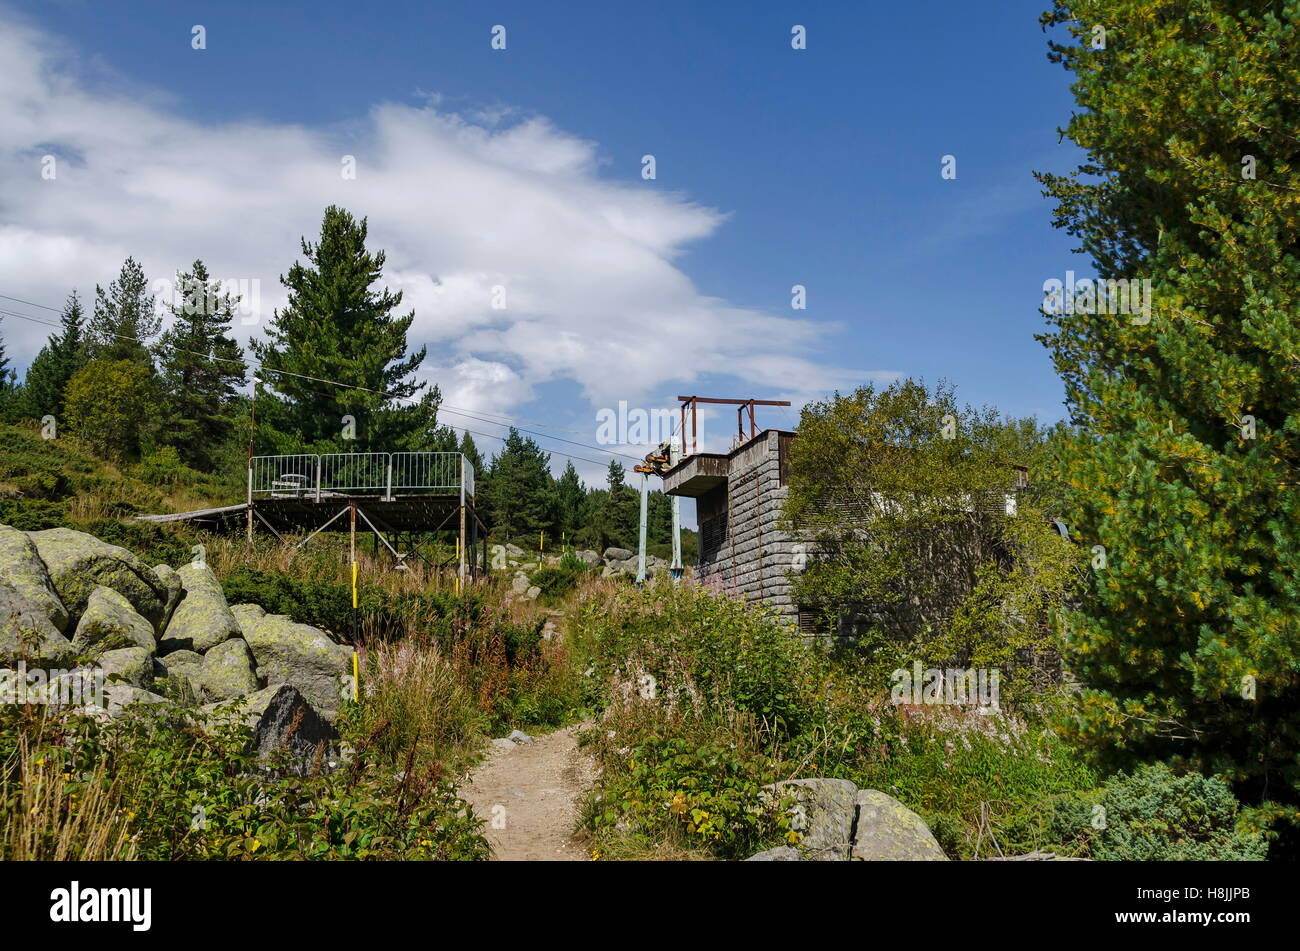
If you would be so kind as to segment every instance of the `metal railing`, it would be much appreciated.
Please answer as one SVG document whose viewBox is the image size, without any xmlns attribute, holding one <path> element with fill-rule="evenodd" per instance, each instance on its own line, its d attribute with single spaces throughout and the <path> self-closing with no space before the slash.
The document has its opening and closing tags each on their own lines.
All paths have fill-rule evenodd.
<svg viewBox="0 0 1300 951">
<path fill-rule="evenodd" d="M 253 497 L 319 499 L 331 496 L 371 494 L 390 499 L 396 494 L 404 495 L 425 493 L 456 494 L 463 490 L 467 498 L 475 495 L 474 466 L 460 452 L 400 452 L 395 453 L 358 453 L 300 454 L 251 457 L 248 474 L 248 498 L 251 503 Z"/>
</svg>

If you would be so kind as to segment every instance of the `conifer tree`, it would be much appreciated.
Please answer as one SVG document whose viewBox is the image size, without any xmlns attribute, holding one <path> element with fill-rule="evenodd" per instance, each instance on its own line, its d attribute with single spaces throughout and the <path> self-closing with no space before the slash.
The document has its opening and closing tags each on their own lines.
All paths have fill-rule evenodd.
<svg viewBox="0 0 1300 951">
<path fill-rule="evenodd" d="M 61 330 L 52 335 L 33 360 L 26 374 L 22 389 L 23 411 L 36 419 L 51 414 L 62 420 L 64 413 L 64 395 L 68 382 L 85 361 L 83 336 L 84 318 L 79 297 L 75 291 L 67 299 L 60 318 Z"/>
<path fill-rule="evenodd" d="M 502 450 L 491 462 L 486 488 L 480 489 L 479 496 L 488 514 L 493 531 L 504 539 L 536 536 L 540 531 L 554 535 L 554 486 L 549 470 L 549 456 L 530 437 L 526 437 L 511 427 Z"/>
<path fill-rule="evenodd" d="M 229 294 L 222 294 L 201 260 L 196 260 L 188 273 L 178 274 L 179 301 L 169 306 L 174 322 L 161 336 L 159 359 L 166 410 L 161 442 L 175 447 L 182 461 L 197 468 L 210 468 L 233 432 L 237 423 L 232 408 L 239 390 L 247 382 L 243 352 L 230 334 L 237 301 Z"/>
<path fill-rule="evenodd" d="M 90 359 L 110 361 L 128 360 L 152 371 L 153 363 L 150 348 L 161 327 L 161 318 L 155 311 L 155 297 L 148 292 L 148 283 L 141 266 L 131 256 L 124 262 L 117 278 L 111 282 L 107 290 L 97 284 L 94 311 L 85 328 L 87 355 Z"/>
<path fill-rule="evenodd" d="M 350 451 L 428 450 L 434 447 L 439 390 L 413 378 L 426 355 L 425 347 L 408 355 L 407 335 L 415 314 L 395 315 L 403 294 L 379 288 L 386 253 L 366 250 L 368 224 L 335 205 L 325 210 L 318 242 L 301 241 L 305 263 L 295 262 L 281 281 L 290 292 L 287 306 L 273 315 L 265 340 L 251 342 L 272 399 L 267 413 L 305 445 L 332 446 Z M 355 425 L 355 440 L 341 440 L 347 416 Z M 349 386 L 335 386 L 318 380 L 335 381 Z"/>
<path fill-rule="evenodd" d="M 1065 133 L 1088 154 L 1085 164 L 1071 176 L 1039 175 L 1056 204 L 1056 223 L 1077 238 L 1103 280 L 1151 280 L 1147 313 L 1101 312 L 1096 295 L 1082 307 L 1048 306 L 1052 330 L 1046 335 L 1078 432 L 1061 455 L 1069 530 L 1091 553 L 1091 587 L 1081 609 L 1065 622 L 1068 663 L 1085 685 L 1076 731 L 1121 764 L 1163 759 L 1233 778 L 1246 800 L 1296 803 L 1300 776 L 1300 408 L 1296 374 L 1300 348 L 1300 219 L 1294 211 L 1300 180 L 1295 132 L 1300 126 L 1300 101 L 1295 94 L 1295 51 L 1300 44 L 1300 11 L 1295 4 L 1245 0 L 1058 0 L 1044 24 L 1069 28 L 1074 40 L 1051 44 L 1051 56 L 1073 73 L 1077 106 Z"/>
<path fill-rule="evenodd" d="M 586 492 L 571 459 L 555 485 L 556 519 L 556 529 L 561 531 L 569 542 L 573 542 L 582 530 L 585 513 Z"/>
</svg>

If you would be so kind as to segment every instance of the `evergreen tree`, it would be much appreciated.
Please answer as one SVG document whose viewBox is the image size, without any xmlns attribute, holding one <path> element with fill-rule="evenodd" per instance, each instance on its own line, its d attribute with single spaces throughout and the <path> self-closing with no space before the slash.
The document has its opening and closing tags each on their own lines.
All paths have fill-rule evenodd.
<svg viewBox="0 0 1300 951">
<path fill-rule="evenodd" d="M 22 398 L 24 412 L 35 418 L 51 415 L 63 419 L 65 404 L 64 395 L 68 382 L 85 362 L 83 336 L 84 316 L 79 298 L 75 290 L 68 298 L 60 318 L 62 330 L 52 335 L 33 360 L 24 380 Z"/>
<path fill-rule="evenodd" d="M 1300 391 L 1295 382 L 1300 347 L 1300 218 L 1294 213 L 1300 170 L 1295 161 L 1300 102 L 1294 94 L 1300 18 L 1295 4 L 1245 0 L 1059 0 L 1044 22 L 1067 25 L 1076 42 L 1052 43 L 1052 57 L 1073 73 L 1077 108 L 1065 132 L 1087 153 L 1086 164 L 1070 176 L 1039 175 L 1056 204 L 1056 223 L 1078 238 L 1103 280 L 1152 280 L 1149 313 L 1101 313 L 1096 294 L 1073 307 L 1046 307 L 1053 329 L 1046 337 L 1079 430 L 1062 454 L 1070 532 L 1092 552 L 1091 590 L 1064 627 L 1070 668 L 1086 685 L 1078 713 L 1077 732 L 1120 763 L 1164 759 L 1233 778 L 1244 799 L 1297 802 L 1300 781 L 1300 495 L 1295 488 L 1300 457 Z M 1097 24 L 1110 28 L 1102 44 L 1095 42 Z"/>
<path fill-rule="evenodd" d="M 596 510 L 593 522 L 594 542 L 601 550 L 610 546 L 629 548 L 637 548 L 639 539 L 639 493 L 625 484 L 626 472 L 625 467 L 615 460 L 611 459 L 607 473 L 607 489 Z"/>
<path fill-rule="evenodd" d="M 124 263 L 117 278 L 111 282 L 107 290 L 97 284 L 94 312 L 86 327 L 87 354 L 89 358 L 108 361 L 129 360 L 152 371 L 154 365 L 149 347 L 161 328 L 161 317 L 155 313 L 155 298 L 147 293 L 148 283 L 141 266 L 129 256 Z"/>
<path fill-rule="evenodd" d="M 555 493 L 557 530 L 563 533 L 564 538 L 571 544 L 581 535 L 585 514 L 586 492 L 572 462 L 569 460 L 563 473 L 556 482 Z"/>
<path fill-rule="evenodd" d="M 210 468 L 238 425 L 232 410 L 238 390 L 246 384 L 246 369 L 242 350 L 230 335 L 236 301 L 228 294 L 221 294 L 201 260 L 195 260 L 189 272 L 176 276 L 181 300 L 170 307 L 174 323 L 163 333 L 159 349 L 161 376 L 165 394 L 166 417 L 161 441 L 176 448 L 182 461 L 196 468 Z"/>
<path fill-rule="evenodd" d="M 279 426 L 303 442 L 360 451 L 428 450 L 435 438 L 439 389 L 416 381 L 413 375 L 427 354 L 425 347 L 407 356 L 407 334 L 415 315 L 394 316 L 403 294 L 374 289 L 382 277 L 385 253 L 366 250 L 367 220 L 357 221 L 344 209 L 330 205 L 324 214 L 318 243 L 300 242 L 306 263 L 295 262 L 281 282 L 289 291 L 288 305 L 272 317 L 265 341 L 252 341 L 253 351 L 262 363 L 266 386 L 273 391 L 268 409 Z M 347 416 L 355 423 L 355 441 L 340 441 Z M 332 380 L 363 389 L 350 389 L 318 381 Z"/>
<path fill-rule="evenodd" d="M 502 450 L 491 462 L 486 488 L 479 491 L 479 497 L 486 510 L 494 533 L 505 539 L 534 536 L 543 531 L 554 535 L 554 494 L 553 481 L 549 471 L 549 456 L 531 438 L 525 437 L 511 427 Z"/>
<path fill-rule="evenodd" d="M 19 388 L 15 385 L 16 373 L 10 368 L 2 333 L 0 335 L 0 421 L 9 421 L 15 416 L 19 401 Z"/>
</svg>

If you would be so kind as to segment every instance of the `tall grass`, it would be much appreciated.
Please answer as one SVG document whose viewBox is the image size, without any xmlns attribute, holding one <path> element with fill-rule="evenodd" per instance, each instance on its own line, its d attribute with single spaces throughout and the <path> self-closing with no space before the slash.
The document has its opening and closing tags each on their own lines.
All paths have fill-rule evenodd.
<svg viewBox="0 0 1300 951">
<path fill-rule="evenodd" d="M 135 858 L 136 848 L 129 831 L 131 815 L 124 807 L 121 780 L 108 774 L 107 762 L 101 761 L 85 775 L 74 776 L 62 760 L 56 758 L 25 734 L 21 736 L 0 769 L 0 859 L 11 861 L 125 860 Z"/>
</svg>

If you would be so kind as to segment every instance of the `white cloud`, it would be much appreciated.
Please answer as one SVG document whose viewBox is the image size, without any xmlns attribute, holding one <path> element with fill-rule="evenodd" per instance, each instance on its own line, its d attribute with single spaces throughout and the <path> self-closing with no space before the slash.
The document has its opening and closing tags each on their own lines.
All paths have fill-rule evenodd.
<svg viewBox="0 0 1300 951">
<path fill-rule="evenodd" d="M 324 206 L 336 202 L 370 221 L 370 245 L 387 251 L 386 280 L 417 313 L 410 343 L 430 346 L 424 374 L 440 383 L 448 404 L 502 413 L 531 400 L 539 383 L 573 381 L 595 408 L 626 399 L 636 405 L 659 404 L 707 376 L 731 377 L 745 394 L 779 388 L 812 394 L 853 384 L 868 374 L 828 368 L 816 360 L 822 329 L 812 321 L 763 313 L 703 295 L 675 263 L 689 246 L 723 227 L 727 215 L 645 182 L 616 183 L 600 178 L 598 146 L 558 129 L 543 117 L 521 118 L 499 104 L 460 114 L 446 112 L 437 93 L 421 93 L 421 106 L 381 103 L 345 130 L 255 121 L 207 123 L 190 119 L 163 93 L 123 89 L 124 81 L 83 80 L 75 51 L 0 12 L 0 244 L 0 293 L 58 306 L 74 286 L 89 300 L 97 283 L 108 284 L 128 253 L 138 257 L 151 278 L 166 278 L 201 256 L 216 277 L 260 280 L 263 315 L 285 302 L 278 278 L 300 254 L 299 237 L 315 235 Z M 5 317 L 2 330 L 16 363 L 24 364 L 41 344 L 49 328 Z M 58 157 L 56 180 L 42 180 L 40 161 L 46 153 Z M 340 176 L 342 157 L 357 159 L 356 180 Z M 505 288 L 505 309 L 492 307 L 497 287 Z"/>
</svg>

